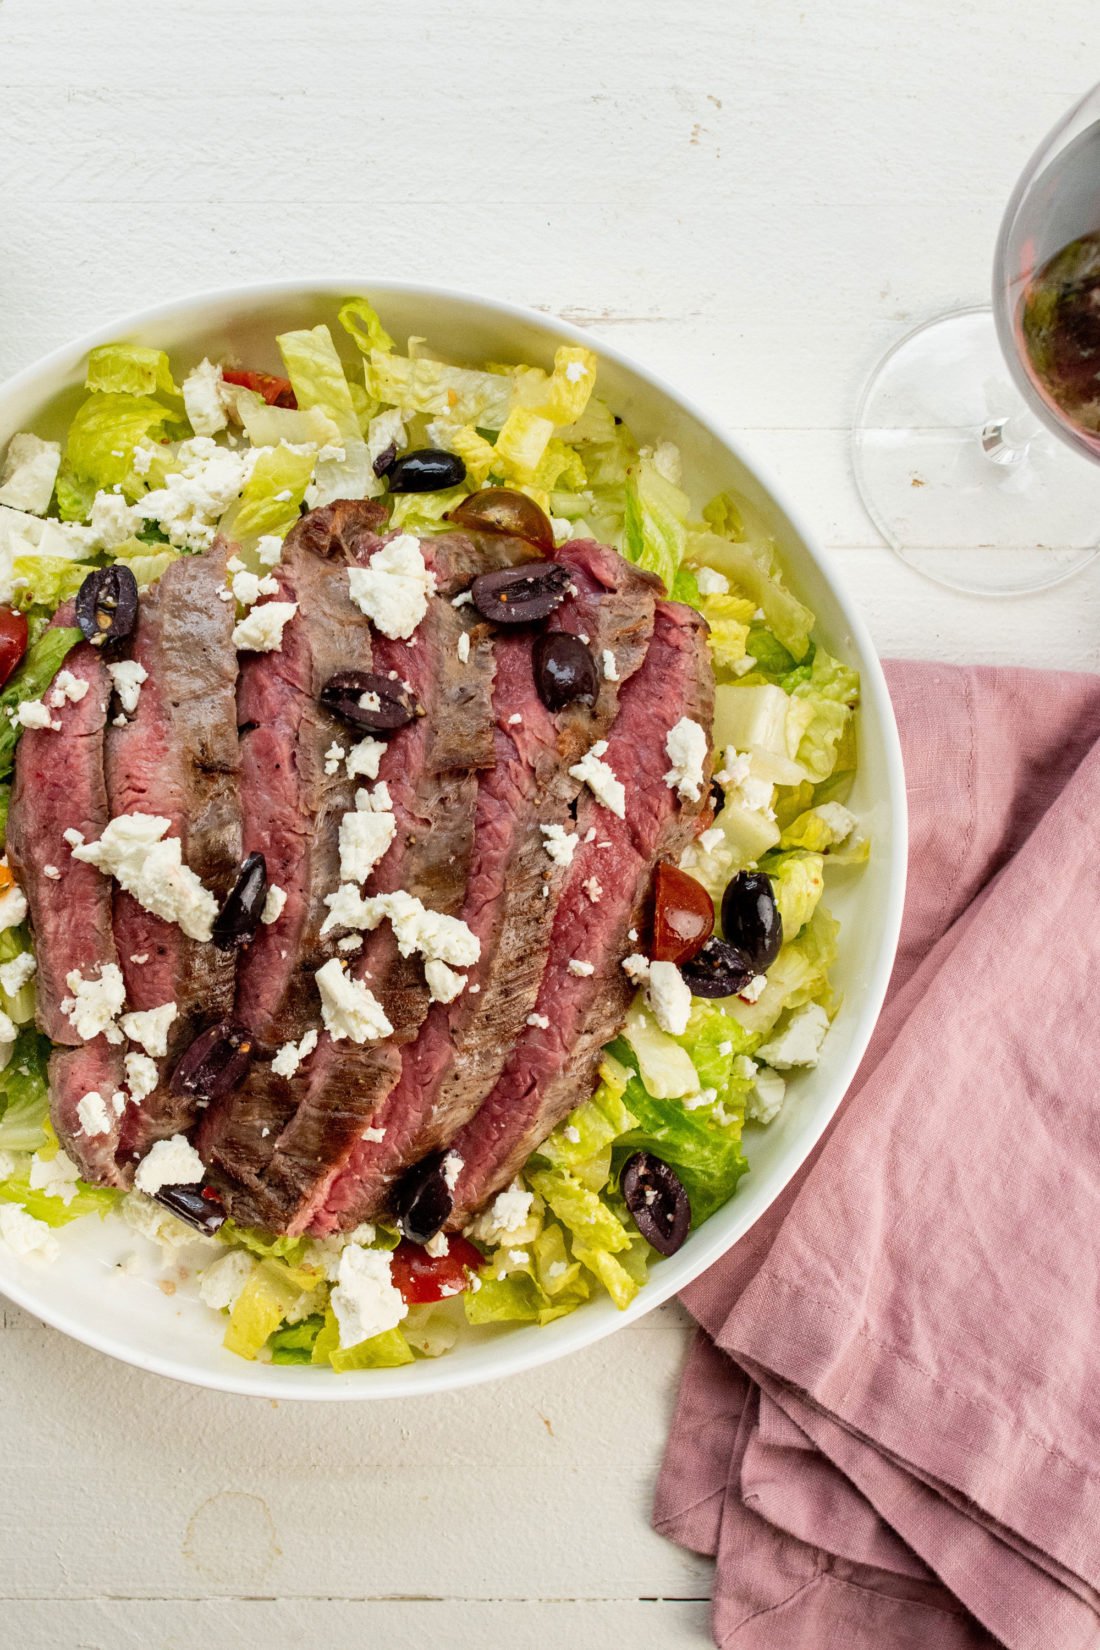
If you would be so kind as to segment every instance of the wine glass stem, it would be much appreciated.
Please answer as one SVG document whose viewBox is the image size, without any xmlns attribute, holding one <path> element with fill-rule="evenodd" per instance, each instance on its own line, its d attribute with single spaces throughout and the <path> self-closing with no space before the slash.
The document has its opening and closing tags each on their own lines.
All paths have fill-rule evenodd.
<svg viewBox="0 0 1100 1650">
<path fill-rule="evenodd" d="M 1041 431 L 1041 424 L 1026 408 L 1005 418 L 992 418 L 981 428 L 980 437 L 983 452 L 992 462 L 1002 465 L 1013 465 L 1020 462 L 1025 458 L 1032 439 Z"/>
</svg>

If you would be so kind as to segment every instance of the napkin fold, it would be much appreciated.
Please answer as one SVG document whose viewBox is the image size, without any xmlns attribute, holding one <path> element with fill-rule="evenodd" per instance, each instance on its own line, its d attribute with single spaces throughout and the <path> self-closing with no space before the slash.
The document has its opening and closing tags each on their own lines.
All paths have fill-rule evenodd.
<svg viewBox="0 0 1100 1650">
<path fill-rule="evenodd" d="M 906 761 L 910 814 L 909 882 L 902 937 L 887 1003 L 866 1057 L 831 1129 L 783 1195 L 736 1247 L 683 1295 L 701 1328 L 686 1370 L 656 1497 L 655 1527 L 684 1546 L 717 1557 L 713 1633 L 722 1650 L 975 1650 L 1000 1643 L 1014 1650 L 1096 1650 L 1100 1627 L 1100 677 L 898 663 L 887 668 Z"/>
</svg>

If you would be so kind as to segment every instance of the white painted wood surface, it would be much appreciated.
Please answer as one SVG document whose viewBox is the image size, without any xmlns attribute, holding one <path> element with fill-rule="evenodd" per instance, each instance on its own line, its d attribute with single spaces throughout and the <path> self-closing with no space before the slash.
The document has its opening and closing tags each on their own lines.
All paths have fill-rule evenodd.
<svg viewBox="0 0 1100 1650">
<path fill-rule="evenodd" d="M 989 6 L 982 0 L 694 0 L 485 4 L 480 0 L 174 0 L 0 0 L 0 151 L 4 162 L 0 377 L 113 313 L 235 278 L 352 271 L 440 277 L 570 316 L 690 388 L 772 466 L 819 532 L 885 653 L 1095 669 L 1100 661 L 1100 564 L 1046 595 L 996 603 L 939 592 L 882 550 L 851 486 L 846 427 L 861 382 L 883 348 L 917 319 L 985 297 L 999 212 L 1032 145 L 1097 71 L 1100 14 L 1092 0 Z M 651 1491 L 689 1330 L 677 1305 L 574 1360 L 499 1387 L 360 1411 L 260 1404 L 181 1388 L 109 1363 L 9 1308 L 0 1310 L 0 1418 L 6 1467 L 0 1505 L 0 1641 L 30 1650 L 191 1650 L 195 1644 L 524 1650 L 550 1642 L 575 1650 L 640 1641 L 667 1650 L 706 1644 L 709 1568 L 649 1532 Z"/>
</svg>

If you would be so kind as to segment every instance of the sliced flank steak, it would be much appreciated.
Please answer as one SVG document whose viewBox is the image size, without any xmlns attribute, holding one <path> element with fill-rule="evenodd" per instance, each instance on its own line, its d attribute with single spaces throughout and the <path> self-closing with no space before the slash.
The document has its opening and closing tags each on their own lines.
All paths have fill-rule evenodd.
<svg viewBox="0 0 1100 1650">
<path fill-rule="evenodd" d="M 640 927 L 657 859 L 678 857 L 709 806 L 706 783 L 697 802 L 683 800 L 664 778 L 670 764 L 664 744 L 670 729 L 685 715 L 709 729 L 713 714 L 713 680 L 706 647 L 706 627 L 695 611 L 666 601 L 658 604 L 653 635 L 643 667 L 626 684 L 604 758 L 626 790 L 624 820 L 588 795 L 578 811 L 577 828 L 581 838 L 560 899 L 534 1012 L 539 1020 L 527 1026 L 512 1049 L 499 1081 L 476 1115 L 449 1143 L 461 1161 L 450 1224 L 457 1226 L 514 1176 L 532 1151 L 593 1086 L 601 1048 L 620 1031 L 634 989 L 621 968 L 622 959 L 635 949 L 628 930 Z M 601 897 L 593 903 L 584 887 L 594 877 Z"/>
<path fill-rule="evenodd" d="M 573 574 L 573 591 L 552 618 L 551 627 L 584 636 L 599 666 L 600 684 L 595 706 L 577 701 L 553 715 L 538 696 L 532 654 L 536 632 L 497 633 L 493 700 L 495 765 L 481 776 L 468 881 L 461 915 L 481 941 L 481 956 L 469 973 L 470 986 L 454 1002 L 433 1004 L 417 1039 L 405 1047 L 400 1080 L 373 1119 L 372 1138 L 359 1141 L 314 1218 L 314 1232 L 350 1227 L 383 1213 L 391 1185 L 404 1168 L 448 1141 L 475 1111 L 492 1088 L 535 1003 L 565 869 L 548 855 L 542 824 L 571 832 L 579 784 L 567 770 L 614 721 L 621 685 L 640 665 L 651 633 L 658 584 L 608 549 L 579 540 L 556 553 Z M 616 663 L 608 674 L 601 668 L 606 651 Z"/>
</svg>

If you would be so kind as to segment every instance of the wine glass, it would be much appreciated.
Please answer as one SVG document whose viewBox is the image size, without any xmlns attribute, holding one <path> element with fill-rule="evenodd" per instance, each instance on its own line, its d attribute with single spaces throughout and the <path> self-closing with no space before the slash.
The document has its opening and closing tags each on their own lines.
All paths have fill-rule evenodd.
<svg viewBox="0 0 1100 1650">
<path fill-rule="evenodd" d="M 967 308 L 925 323 L 896 343 L 876 369 L 861 396 L 853 433 L 855 477 L 867 512 L 893 549 L 920 572 L 956 589 L 987 594 L 1019 593 L 1055 584 L 1089 563 L 1100 548 L 1100 86 L 1093 87 L 1055 127 L 1031 158 L 1008 204 L 995 249 L 992 308 Z"/>
</svg>

